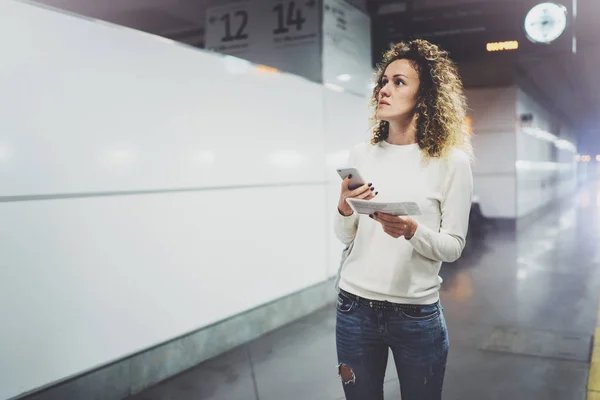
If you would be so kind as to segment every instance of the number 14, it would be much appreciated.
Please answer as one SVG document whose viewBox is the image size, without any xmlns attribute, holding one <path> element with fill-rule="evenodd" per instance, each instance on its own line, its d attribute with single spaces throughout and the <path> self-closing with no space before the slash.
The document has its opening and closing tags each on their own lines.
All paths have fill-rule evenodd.
<svg viewBox="0 0 600 400">
<path fill-rule="evenodd" d="M 296 30 L 298 31 L 302 30 L 302 26 L 306 21 L 306 19 L 302 17 L 302 10 L 296 7 L 295 1 L 292 1 L 287 4 L 288 5 L 287 12 L 287 18 L 284 22 L 284 4 L 279 4 L 273 7 L 272 11 L 277 13 L 278 19 L 278 28 L 273 30 L 273 34 L 277 34 L 288 33 L 290 26 L 296 25 Z"/>
</svg>

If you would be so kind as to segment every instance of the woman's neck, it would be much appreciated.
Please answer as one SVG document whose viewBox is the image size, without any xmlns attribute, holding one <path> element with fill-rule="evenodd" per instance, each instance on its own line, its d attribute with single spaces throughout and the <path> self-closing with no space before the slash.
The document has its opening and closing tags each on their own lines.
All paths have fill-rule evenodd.
<svg viewBox="0 0 600 400">
<path fill-rule="evenodd" d="M 389 131 L 387 141 L 388 143 L 396 145 L 405 145 L 417 143 L 417 139 L 416 135 L 417 131 L 416 126 L 417 119 L 416 116 L 392 121 L 389 121 Z"/>
</svg>

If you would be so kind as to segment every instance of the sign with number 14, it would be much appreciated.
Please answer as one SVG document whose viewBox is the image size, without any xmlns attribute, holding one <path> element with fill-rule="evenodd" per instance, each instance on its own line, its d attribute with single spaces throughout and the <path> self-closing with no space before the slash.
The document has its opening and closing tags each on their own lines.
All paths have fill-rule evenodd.
<svg viewBox="0 0 600 400">
<path fill-rule="evenodd" d="M 272 37 L 270 42 L 274 44 L 278 47 L 290 45 L 297 45 L 298 43 L 315 42 L 318 40 L 319 27 L 319 8 L 316 0 L 273 0 L 271 4 Z"/>
</svg>

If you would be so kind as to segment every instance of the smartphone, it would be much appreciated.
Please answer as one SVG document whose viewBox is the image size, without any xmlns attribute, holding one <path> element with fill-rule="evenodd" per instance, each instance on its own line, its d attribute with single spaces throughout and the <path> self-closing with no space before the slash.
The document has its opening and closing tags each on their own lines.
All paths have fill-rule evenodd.
<svg viewBox="0 0 600 400">
<path fill-rule="evenodd" d="M 344 179 L 348 176 L 352 175 L 349 185 L 349 190 L 353 190 L 367 183 L 365 179 L 362 177 L 357 169 L 353 167 L 346 168 L 342 168 L 336 169 L 341 178 Z"/>
</svg>

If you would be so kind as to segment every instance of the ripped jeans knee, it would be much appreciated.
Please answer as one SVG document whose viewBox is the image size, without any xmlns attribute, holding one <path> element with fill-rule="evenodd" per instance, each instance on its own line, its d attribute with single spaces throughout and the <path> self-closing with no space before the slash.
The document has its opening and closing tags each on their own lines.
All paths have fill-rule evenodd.
<svg viewBox="0 0 600 400">
<path fill-rule="evenodd" d="M 338 375 L 342 380 L 342 381 L 345 385 L 354 384 L 355 384 L 356 380 L 356 377 L 353 370 L 348 366 L 342 363 L 341 362 L 338 366 Z"/>
</svg>

